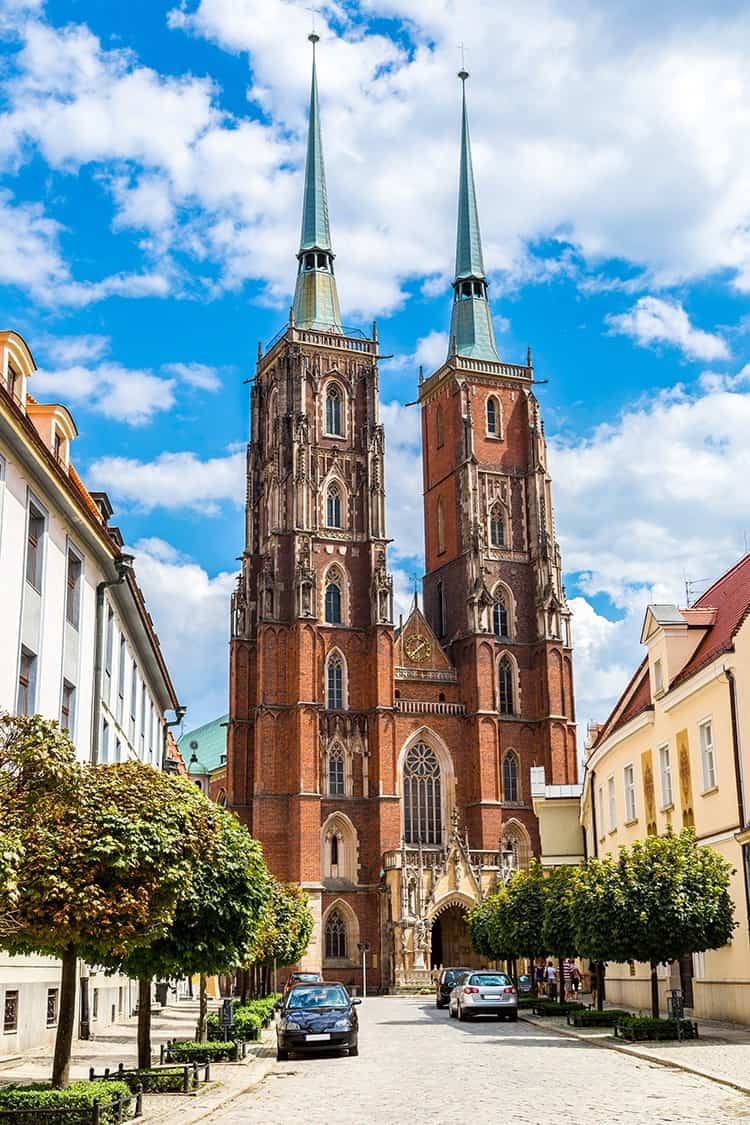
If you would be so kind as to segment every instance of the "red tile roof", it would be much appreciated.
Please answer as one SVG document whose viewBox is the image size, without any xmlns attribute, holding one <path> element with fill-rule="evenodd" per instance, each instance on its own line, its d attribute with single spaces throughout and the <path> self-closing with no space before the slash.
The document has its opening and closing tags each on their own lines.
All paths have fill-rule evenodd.
<svg viewBox="0 0 750 1125">
<path fill-rule="evenodd" d="M 669 690 L 685 682 L 724 652 L 731 651 L 736 633 L 750 613 L 750 554 L 748 554 L 714 583 L 694 604 L 690 609 L 712 609 L 716 611 L 714 623 L 707 630 L 690 659 L 669 685 Z M 592 748 L 596 748 L 609 736 L 639 714 L 652 707 L 648 663 L 645 658 L 625 689 L 600 731 Z"/>
</svg>

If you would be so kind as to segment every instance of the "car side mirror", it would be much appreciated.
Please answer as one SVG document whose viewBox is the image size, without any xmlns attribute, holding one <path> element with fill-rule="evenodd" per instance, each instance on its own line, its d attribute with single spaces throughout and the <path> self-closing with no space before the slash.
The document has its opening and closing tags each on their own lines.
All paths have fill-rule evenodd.
<svg viewBox="0 0 750 1125">
<path fill-rule="evenodd" d="M 355 997 L 351 999 L 351 1003 L 353 1006 L 362 1004 L 362 999 L 358 997 Z"/>
</svg>

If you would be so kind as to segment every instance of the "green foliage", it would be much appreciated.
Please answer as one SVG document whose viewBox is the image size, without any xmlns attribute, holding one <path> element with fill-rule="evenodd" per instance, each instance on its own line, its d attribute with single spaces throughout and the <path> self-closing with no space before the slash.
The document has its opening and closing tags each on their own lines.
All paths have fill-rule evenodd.
<svg viewBox="0 0 750 1125">
<path fill-rule="evenodd" d="M 259 927 L 250 961 L 271 966 L 275 961 L 277 968 L 297 963 L 307 950 L 313 927 L 313 918 L 305 891 L 295 883 L 284 884 L 274 881 L 271 894 Z"/>
<path fill-rule="evenodd" d="M 238 1047 L 236 1042 L 232 1040 L 218 1040 L 205 1042 L 189 1041 L 176 1041 L 169 1045 L 169 1061 L 193 1063 L 194 1062 L 203 1063 L 217 1061 L 222 1059 L 236 1061 L 238 1057 Z"/>
<path fill-rule="evenodd" d="M 140 1085 L 144 1093 L 164 1094 L 173 1093 L 182 1093 L 184 1085 L 184 1071 L 182 1066 L 178 1067 L 142 1068 L 116 1072 L 104 1080 L 110 1083 L 113 1081 L 124 1082 L 133 1093 Z M 190 1081 L 192 1085 L 192 1075 Z"/>
<path fill-rule="evenodd" d="M 245 1004 L 237 1005 L 234 1009 L 234 1022 L 231 1030 L 234 1037 L 249 1041 L 257 1039 L 263 1026 L 268 1024 L 273 1018 L 276 1005 L 280 997 L 279 994 L 272 994 L 266 997 L 249 1001 Z M 218 1037 L 221 1032 L 218 1013 L 213 1013 L 208 1017 L 207 1026 L 207 1035 Z"/>
<path fill-rule="evenodd" d="M 614 1027 L 621 1018 L 628 1015 L 627 1011 L 616 1009 L 606 1009 L 601 1011 L 597 1010 L 584 1010 L 575 1012 L 571 1014 L 571 1021 L 574 1026 L 581 1027 Z"/>
<path fill-rule="evenodd" d="M 559 866 L 551 869 L 545 879 L 541 949 L 559 958 L 573 957 L 577 954 L 576 931 L 574 908 L 578 882 L 578 869 L 568 866 Z"/>
<path fill-rule="evenodd" d="M 493 908 L 493 896 L 478 904 L 469 910 L 467 914 L 467 920 L 472 947 L 476 953 L 491 960 L 496 959 L 491 940 L 490 925 Z"/>
<path fill-rule="evenodd" d="M 499 947 L 505 946 L 513 956 L 524 956 L 532 959 L 544 950 L 543 928 L 545 903 L 545 877 L 540 863 L 533 859 L 528 869 L 515 872 L 505 886 L 505 900 L 501 908 L 502 925 L 499 930 L 503 940 L 497 943 Z"/>
<path fill-rule="evenodd" d="M 130 1103 L 131 1092 L 127 1084 L 120 1081 L 75 1081 L 64 1090 L 53 1089 L 47 1084 L 38 1084 L 0 1088 L 0 1111 L 15 1110 L 14 1125 L 39 1125 L 40 1118 L 34 1113 L 25 1114 L 23 1110 L 65 1110 L 65 1125 L 90 1125 L 94 1100 L 100 1101 L 100 1122 L 104 1125 L 115 1125 L 118 1119 L 117 1112 L 111 1105 L 118 1095 L 124 1096 L 126 1108 Z"/>
<path fill-rule="evenodd" d="M 624 914 L 624 897 L 616 861 L 611 855 L 600 858 L 591 857 L 578 873 L 573 909 L 577 952 L 595 962 L 628 961 L 627 945 L 624 939 L 627 924 Z"/>
<path fill-rule="evenodd" d="M 558 1016 L 565 1015 L 569 1012 L 579 1012 L 583 1010 L 585 1006 L 581 1003 L 576 1001 L 565 1002 L 561 1002 L 547 998 L 539 998 L 532 1006 L 535 1013 L 541 1016 Z"/>
<path fill-rule="evenodd" d="M 663 1019 L 625 1014 L 620 1016 L 616 1024 L 617 1032 L 620 1037 L 635 1040 L 657 1040 L 688 1039 L 697 1038 L 696 1026 L 693 1021 L 686 1019 L 678 1021 L 674 1019 Z"/>
</svg>

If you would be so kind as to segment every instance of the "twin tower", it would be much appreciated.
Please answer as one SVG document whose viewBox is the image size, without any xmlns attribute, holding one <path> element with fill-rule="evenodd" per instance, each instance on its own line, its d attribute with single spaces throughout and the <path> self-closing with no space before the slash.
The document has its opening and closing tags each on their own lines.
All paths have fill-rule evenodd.
<svg viewBox="0 0 750 1125">
<path fill-rule="evenodd" d="M 531 799 L 530 770 L 543 766 L 547 783 L 573 783 L 577 775 L 570 626 L 552 514 L 551 484 L 532 366 L 503 363 L 497 354 L 482 253 L 462 71 L 462 119 L 457 248 L 449 353 L 441 367 L 418 385 L 422 419 L 425 544 L 424 613 L 415 605 L 397 630 L 393 624 L 393 582 L 388 570 L 385 509 L 384 432 L 379 416 L 378 341 L 343 329 L 334 277 L 314 53 L 302 224 L 294 302 L 287 326 L 259 357 L 252 388 L 244 554 L 232 605 L 228 766 L 228 801 L 262 845 L 274 875 L 304 886 L 317 922 L 305 963 L 349 984 L 360 984 L 363 948 L 371 982 L 381 988 L 424 983 L 432 965 L 473 963 L 464 913 L 540 848 Z M 416 479 L 389 480 L 392 489 L 417 490 Z"/>
</svg>

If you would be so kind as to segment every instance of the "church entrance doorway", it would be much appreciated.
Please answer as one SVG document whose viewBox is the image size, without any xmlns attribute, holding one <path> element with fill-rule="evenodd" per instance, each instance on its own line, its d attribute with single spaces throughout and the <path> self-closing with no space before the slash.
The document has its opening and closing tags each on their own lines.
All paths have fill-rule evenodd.
<svg viewBox="0 0 750 1125">
<path fill-rule="evenodd" d="M 431 956 L 432 968 L 443 966 L 464 966 L 472 968 L 481 966 L 481 959 L 472 949 L 470 939 L 465 907 L 458 905 L 452 905 L 435 917 L 432 927 Z"/>
</svg>

